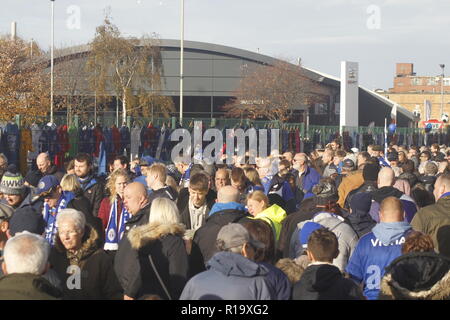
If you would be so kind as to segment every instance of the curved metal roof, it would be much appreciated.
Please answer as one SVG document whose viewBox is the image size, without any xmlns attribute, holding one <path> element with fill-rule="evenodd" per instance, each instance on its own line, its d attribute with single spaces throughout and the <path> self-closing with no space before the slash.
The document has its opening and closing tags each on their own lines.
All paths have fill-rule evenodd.
<svg viewBox="0 0 450 320">
<path fill-rule="evenodd" d="M 227 46 L 210 43 L 194 41 L 190 41 L 184 40 L 184 50 L 200 51 L 234 57 L 268 65 L 274 65 L 279 60 L 269 56 L 245 50 Z M 302 67 L 307 77 L 323 84 L 338 87 L 340 86 L 340 79 L 336 77 L 314 70 L 310 68 Z M 62 57 L 73 56 L 77 56 L 87 54 L 90 50 L 90 44 L 85 44 L 58 50 L 55 51 L 55 61 Z M 171 48 L 179 50 L 180 46 L 180 40 L 170 39 L 158 39 L 158 43 L 161 48 Z M 359 86 L 360 89 L 365 91 L 376 98 L 387 104 L 392 108 L 395 102 L 384 97 L 369 89 Z M 400 106 L 399 111 L 401 113 L 410 119 L 414 119 L 413 113 L 406 109 Z M 50 65 L 49 55 L 44 55 L 42 58 L 42 63 Z M 141 42 L 147 40 L 141 40 Z"/>
</svg>

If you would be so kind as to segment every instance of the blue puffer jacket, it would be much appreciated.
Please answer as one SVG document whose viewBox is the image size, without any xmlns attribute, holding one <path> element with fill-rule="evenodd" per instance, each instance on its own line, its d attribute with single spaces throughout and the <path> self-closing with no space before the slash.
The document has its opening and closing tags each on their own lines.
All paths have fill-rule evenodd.
<svg viewBox="0 0 450 320">
<path fill-rule="evenodd" d="M 189 280 L 184 289 L 179 300 L 271 300 L 271 292 L 265 281 L 265 278 L 269 272 L 267 268 L 248 259 L 239 254 L 228 252 L 218 252 L 208 261 L 207 266 L 208 270 L 198 274 Z"/>
</svg>

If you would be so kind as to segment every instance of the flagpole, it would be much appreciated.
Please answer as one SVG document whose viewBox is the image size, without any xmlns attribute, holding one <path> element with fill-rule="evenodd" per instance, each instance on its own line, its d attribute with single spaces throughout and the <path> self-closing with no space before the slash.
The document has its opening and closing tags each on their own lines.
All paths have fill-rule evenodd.
<svg viewBox="0 0 450 320">
<path fill-rule="evenodd" d="M 384 156 L 386 159 L 388 146 L 387 137 L 387 118 L 385 118 L 385 124 L 384 135 L 385 141 Z"/>
</svg>

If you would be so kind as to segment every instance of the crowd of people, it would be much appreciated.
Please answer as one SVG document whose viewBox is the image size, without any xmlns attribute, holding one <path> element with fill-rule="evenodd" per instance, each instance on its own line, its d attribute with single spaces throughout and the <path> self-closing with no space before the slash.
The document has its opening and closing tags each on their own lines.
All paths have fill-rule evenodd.
<svg viewBox="0 0 450 320">
<path fill-rule="evenodd" d="M 96 177 L 92 155 L 80 153 L 66 165 L 65 172 L 59 172 L 45 152 L 36 158 L 36 168 L 23 175 L 0 153 L 0 244 L 1 258 L 0 299 L 26 299 L 223 300 L 303 300 L 450 299 L 450 147 L 434 144 L 428 147 L 390 145 L 386 152 L 380 145 L 369 145 L 367 150 L 344 150 L 339 140 L 334 140 L 323 149 L 319 148 L 308 154 L 288 152 L 263 158 L 233 157 L 233 164 L 209 164 L 203 161 L 188 163 L 182 158 L 173 159 L 173 163 L 163 163 L 147 156 L 130 162 L 125 156 L 117 156 L 109 165 L 109 175 Z"/>
</svg>

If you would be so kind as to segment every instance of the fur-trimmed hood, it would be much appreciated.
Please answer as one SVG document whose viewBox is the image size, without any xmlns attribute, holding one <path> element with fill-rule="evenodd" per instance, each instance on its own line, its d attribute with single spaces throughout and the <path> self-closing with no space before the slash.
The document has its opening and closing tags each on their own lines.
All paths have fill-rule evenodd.
<svg viewBox="0 0 450 320">
<path fill-rule="evenodd" d="M 88 225 L 86 225 L 81 247 L 75 254 L 71 253 L 66 250 L 59 237 L 56 237 L 55 248 L 60 252 L 66 252 L 67 257 L 69 260 L 71 265 L 80 265 L 81 261 L 86 259 L 99 249 L 99 236 L 97 231 L 93 228 Z"/>
<path fill-rule="evenodd" d="M 394 299 L 401 300 L 445 300 L 450 299 L 450 259 L 435 253 L 411 253 L 402 256 L 394 260 L 389 267 L 386 268 L 386 273 L 381 282 L 379 300 L 390 300 Z"/>
<path fill-rule="evenodd" d="M 160 239 L 169 234 L 174 235 L 183 236 L 185 229 L 184 225 L 180 223 L 168 224 L 150 223 L 145 225 L 134 228 L 130 230 L 127 236 L 130 242 L 133 249 L 139 249 L 143 247 L 149 243 Z"/>
</svg>

